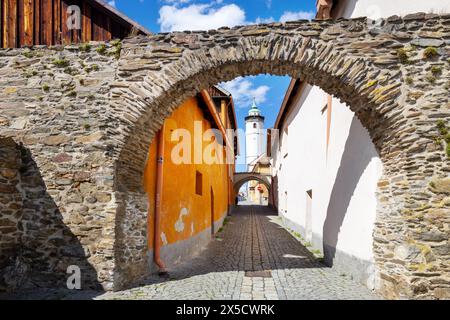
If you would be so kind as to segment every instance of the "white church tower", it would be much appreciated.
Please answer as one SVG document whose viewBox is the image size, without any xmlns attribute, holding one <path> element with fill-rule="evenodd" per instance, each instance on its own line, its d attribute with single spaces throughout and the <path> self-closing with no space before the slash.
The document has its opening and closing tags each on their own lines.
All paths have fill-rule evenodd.
<svg viewBox="0 0 450 320">
<path fill-rule="evenodd" d="M 248 115 L 245 119 L 246 123 L 246 159 L 247 169 L 250 173 L 253 169 L 251 163 L 259 157 L 265 152 L 264 148 L 265 142 L 264 126 L 264 122 L 265 118 L 261 114 L 261 112 L 258 108 L 255 99 L 251 108 L 248 113 Z"/>
</svg>

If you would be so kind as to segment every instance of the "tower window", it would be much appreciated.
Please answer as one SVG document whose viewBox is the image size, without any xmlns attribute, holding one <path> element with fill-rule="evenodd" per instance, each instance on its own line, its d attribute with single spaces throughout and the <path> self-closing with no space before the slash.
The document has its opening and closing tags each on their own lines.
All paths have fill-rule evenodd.
<svg viewBox="0 0 450 320">
<path fill-rule="evenodd" d="M 253 123 L 253 128 L 256 129 L 257 128 L 257 124 L 255 123 Z"/>
</svg>

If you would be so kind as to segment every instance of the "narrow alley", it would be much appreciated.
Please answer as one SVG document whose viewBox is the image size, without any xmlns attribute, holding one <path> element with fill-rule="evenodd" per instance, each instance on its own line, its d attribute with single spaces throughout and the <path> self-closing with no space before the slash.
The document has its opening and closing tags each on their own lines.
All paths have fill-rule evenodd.
<svg viewBox="0 0 450 320">
<path fill-rule="evenodd" d="M 96 299 L 225 299 L 247 300 L 254 299 L 260 300 L 295 299 L 374 299 L 378 298 L 362 285 L 352 280 L 346 275 L 338 273 L 319 262 L 305 247 L 280 225 L 281 221 L 270 207 L 248 206 L 240 206 L 226 221 L 225 225 L 216 238 L 200 255 L 169 271 L 170 275 L 168 280 L 155 279 L 140 287 L 120 292 L 106 294 L 96 297 Z"/>
</svg>

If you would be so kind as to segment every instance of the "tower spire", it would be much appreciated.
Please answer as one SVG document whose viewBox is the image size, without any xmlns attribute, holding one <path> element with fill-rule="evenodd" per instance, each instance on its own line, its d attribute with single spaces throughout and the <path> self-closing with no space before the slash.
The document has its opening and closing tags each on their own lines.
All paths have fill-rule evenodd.
<svg viewBox="0 0 450 320">
<path fill-rule="evenodd" d="M 261 114 L 261 113 L 256 103 L 256 99 L 254 96 L 252 105 L 248 113 L 249 116 L 260 116 Z"/>
<path fill-rule="evenodd" d="M 253 103 L 252 108 L 257 109 L 258 109 L 257 105 L 256 104 L 256 99 L 257 98 L 253 97 Z"/>
</svg>

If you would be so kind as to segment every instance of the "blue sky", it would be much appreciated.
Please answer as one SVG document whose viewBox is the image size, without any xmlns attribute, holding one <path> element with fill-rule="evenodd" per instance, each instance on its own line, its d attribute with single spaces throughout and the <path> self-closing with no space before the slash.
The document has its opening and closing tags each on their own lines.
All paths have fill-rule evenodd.
<svg viewBox="0 0 450 320">
<path fill-rule="evenodd" d="M 240 24 L 256 22 L 288 20 L 293 20 L 301 18 L 309 18 L 313 16 L 315 12 L 315 6 L 316 0 L 115 0 L 113 1 L 107 1 L 124 13 L 153 32 L 166 31 L 181 29 L 185 26 L 190 29 L 197 24 L 204 29 L 217 27 L 217 24 L 230 26 Z"/>
<path fill-rule="evenodd" d="M 107 2 L 117 8 L 128 16 L 154 33 L 185 30 L 201 30 L 212 29 L 224 26 L 232 27 L 238 25 L 278 21 L 285 21 L 301 19 L 311 19 L 315 14 L 315 8 L 316 0 L 114 0 Z M 222 85 L 233 94 L 235 102 L 237 116 L 240 128 L 246 128 L 244 119 L 254 97 L 266 119 L 265 128 L 273 126 L 290 80 L 290 77 L 280 77 L 262 75 L 253 77 L 239 78 Z M 238 164 L 243 162 L 245 143 L 241 138 L 241 156 L 238 160 Z M 246 169 L 241 163 L 237 169 L 241 171 Z"/>
</svg>

